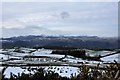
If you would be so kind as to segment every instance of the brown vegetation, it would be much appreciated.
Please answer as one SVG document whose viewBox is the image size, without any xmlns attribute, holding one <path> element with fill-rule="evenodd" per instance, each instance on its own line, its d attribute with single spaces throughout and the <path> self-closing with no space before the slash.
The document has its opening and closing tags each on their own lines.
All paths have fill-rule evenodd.
<svg viewBox="0 0 120 80">
<path fill-rule="evenodd" d="M 106 64 L 108 65 L 104 67 L 107 69 L 102 69 L 98 67 L 100 66 L 99 63 L 96 67 L 92 68 L 83 64 L 83 66 L 78 68 L 80 69 L 80 74 L 76 76 L 71 75 L 71 78 L 63 77 L 62 77 L 57 73 L 55 73 L 51 71 L 45 71 L 44 68 L 40 68 L 36 70 L 38 71 L 33 74 L 30 73 L 28 74 L 23 73 L 20 75 L 21 74 L 15 75 L 11 73 L 11 75 L 10 79 L 7 80 L 44 80 L 42 79 L 47 80 L 120 80 L 120 64 L 119 64 L 115 62 L 115 63 L 110 64 Z M 2 80 L 6 80 L 8 79 L 3 78 Z"/>
</svg>

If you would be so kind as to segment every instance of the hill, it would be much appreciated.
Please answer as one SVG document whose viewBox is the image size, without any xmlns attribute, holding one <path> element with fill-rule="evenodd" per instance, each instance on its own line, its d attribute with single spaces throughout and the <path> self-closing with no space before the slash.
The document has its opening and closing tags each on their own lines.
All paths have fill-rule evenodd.
<svg viewBox="0 0 120 80">
<path fill-rule="evenodd" d="M 113 49 L 118 48 L 118 39 L 116 38 L 105 38 L 94 36 L 44 36 L 42 35 L 38 36 L 30 35 L 28 36 L 22 36 L 7 38 L 1 38 L 0 42 L 1 40 L 2 42 L 2 47 L 5 48 L 20 47 L 63 47 L 76 48 L 80 48 L 95 49 Z"/>
</svg>

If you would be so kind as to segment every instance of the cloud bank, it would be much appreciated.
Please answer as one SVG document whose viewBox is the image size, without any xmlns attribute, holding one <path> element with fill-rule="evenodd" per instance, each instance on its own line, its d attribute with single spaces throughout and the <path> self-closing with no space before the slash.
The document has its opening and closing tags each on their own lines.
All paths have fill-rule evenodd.
<svg viewBox="0 0 120 80">
<path fill-rule="evenodd" d="M 92 35 L 106 37 L 104 36 L 110 37 L 117 36 L 118 30 L 117 31 L 118 26 L 117 25 L 118 23 L 117 19 L 118 15 L 117 8 L 118 7 L 117 3 L 109 3 L 104 2 L 104 3 L 93 2 L 87 3 L 89 2 L 84 2 L 62 3 L 55 2 L 53 3 L 45 2 L 47 3 L 38 2 L 40 3 L 32 2 L 34 3 L 18 2 L 20 3 L 16 2 L 9 3 L 11 2 L 6 2 L 1 6 L 3 7 L 2 12 L 2 21 L 0 21 L 0 25 L 3 33 L 3 37 L 8 37 L 26 35 L 38 35 L 42 34 L 49 35 L 87 35 Z"/>
</svg>

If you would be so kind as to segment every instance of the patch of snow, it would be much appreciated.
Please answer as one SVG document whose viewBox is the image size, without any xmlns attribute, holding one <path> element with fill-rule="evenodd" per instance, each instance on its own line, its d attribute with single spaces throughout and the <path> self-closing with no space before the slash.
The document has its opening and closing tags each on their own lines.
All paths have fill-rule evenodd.
<svg viewBox="0 0 120 80">
<path fill-rule="evenodd" d="M 53 66 L 49 66 L 51 67 L 46 67 L 45 70 L 48 71 L 52 71 L 59 74 L 60 76 L 65 77 L 69 77 L 69 78 L 73 76 L 77 76 L 80 72 L 79 68 L 75 67 L 71 67 L 67 66 L 69 67 L 65 66 L 59 67 Z"/>
<path fill-rule="evenodd" d="M 27 69 L 23 69 L 19 67 L 9 67 L 5 70 L 4 74 L 6 79 L 7 78 L 10 78 L 10 75 L 11 71 L 14 75 L 18 75 L 19 72 L 20 74 L 24 72 L 24 73 L 28 74 L 26 73 L 30 73 Z M 32 74 L 34 73 L 32 72 L 31 72 Z"/>
<path fill-rule="evenodd" d="M 48 54 L 52 53 L 52 50 L 44 49 L 38 49 L 38 50 L 32 53 L 33 54 Z"/>
<path fill-rule="evenodd" d="M 120 54 L 118 54 L 120 53 L 109 56 L 101 58 L 102 61 L 107 62 L 113 62 L 114 60 L 118 61 Z"/>
<path fill-rule="evenodd" d="M 0 60 L 4 60 L 8 59 L 8 56 L 3 54 L 0 54 Z"/>
<path fill-rule="evenodd" d="M 5 50 L 0 49 L 0 53 L 8 53 L 8 51 L 3 51 Z"/>
<path fill-rule="evenodd" d="M 29 53 L 21 53 L 15 52 L 11 52 L 9 53 L 13 56 L 14 56 L 18 57 L 17 56 L 21 57 L 26 56 L 31 54 Z"/>
<path fill-rule="evenodd" d="M 107 54 L 114 53 L 114 51 L 97 51 L 91 50 L 87 50 L 86 53 L 86 55 L 92 56 L 96 56 L 101 55 L 102 56 Z"/>
</svg>

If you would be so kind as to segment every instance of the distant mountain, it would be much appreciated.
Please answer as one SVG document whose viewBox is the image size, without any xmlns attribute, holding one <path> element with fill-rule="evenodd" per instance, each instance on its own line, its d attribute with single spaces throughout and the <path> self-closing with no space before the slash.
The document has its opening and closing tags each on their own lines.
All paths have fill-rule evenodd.
<svg viewBox="0 0 120 80">
<path fill-rule="evenodd" d="M 118 39 L 116 38 L 103 38 L 95 36 L 43 36 L 45 35 L 35 36 L 32 35 L 28 36 L 21 36 L 17 37 L 5 38 L 1 38 L 2 43 L 2 47 L 4 48 L 19 47 L 45 47 L 43 46 L 56 47 L 54 46 L 59 47 L 65 47 L 80 48 L 96 49 L 98 48 L 99 49 L 113 49 L 118 48 Z"/>
</svg>

